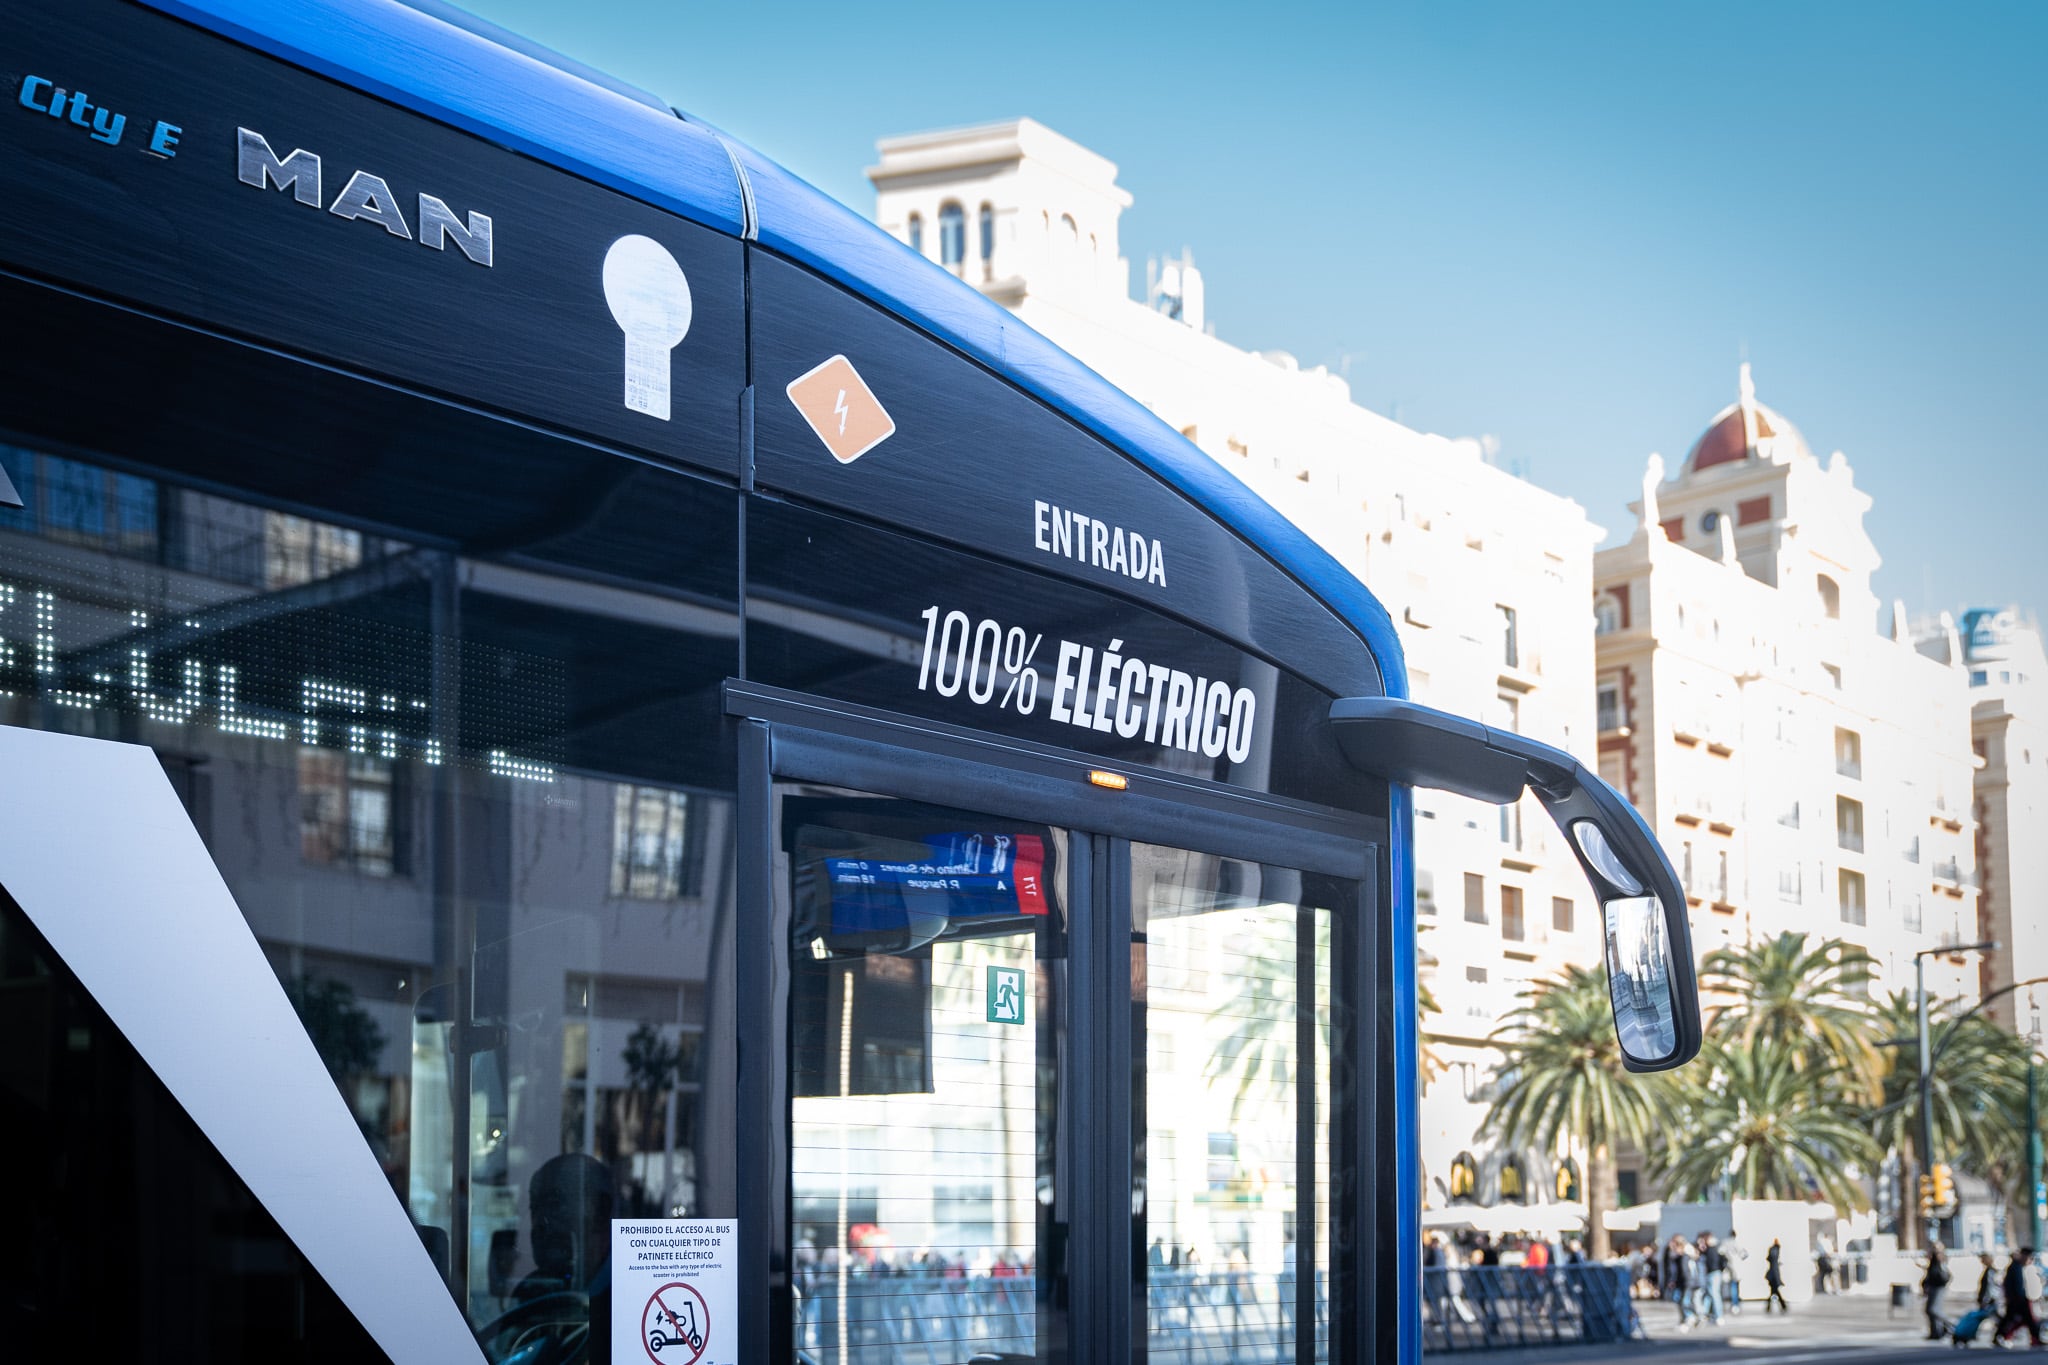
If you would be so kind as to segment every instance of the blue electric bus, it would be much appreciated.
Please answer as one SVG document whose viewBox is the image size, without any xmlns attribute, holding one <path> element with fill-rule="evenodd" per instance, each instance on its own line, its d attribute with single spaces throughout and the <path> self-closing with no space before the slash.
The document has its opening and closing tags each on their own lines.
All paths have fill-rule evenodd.
<svg viewBox="0 0 2048 1365">
<path fill-rule="evenodd" d="M 50 1360 L 92 1347 L 147 1361 L 813 1362 L 1413 1362 L 1420 1352 L 1410 787 L 1425 783 L 1500 802 L 1534 789 L 1559 820 L 1602 905 L 1619 1042 L 1632 1069 L 1678 1066 L 1699 1044 L 1684 900 L 1641 819 L 1566 754 L 1407 703 L 1401 653 L 1383 609 L 1327 555 L 1171 430 L 991 303 L 739 143 L 635 90 L 429 0 L 63 0 L 0 12 L 0 314 L 10 335 L 0 389 L 0 1163 L 10 1178 L 0 1330 L 9 1359 Z"/>
</svg>

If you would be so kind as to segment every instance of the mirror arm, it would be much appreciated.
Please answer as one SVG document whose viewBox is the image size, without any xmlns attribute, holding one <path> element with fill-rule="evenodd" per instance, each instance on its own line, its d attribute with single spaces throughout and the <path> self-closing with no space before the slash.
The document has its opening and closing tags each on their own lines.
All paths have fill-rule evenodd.
<svg viewBox="0 0 2048 1365">
<path fill-rule="evenodd" d="M 1630 1071 L 1663 1070 L 1691 1059 L 1701 1044 L 1701 1025 L 1685 895 L 1667 855 L 1635 807 L 1565 750 L 1403 699 L 1364 697 L 1333 700 L 1329 714 L 1345 757 L 1356 768 L 1394 782 L 1449 792 L 1500 806 L 1516 801 L 1526 789 L 1536 791 L 1602 904 L 1630 893 L 1596 871 L 1571 828 L 1581 821 L 1596 825 L 1662 909 L 1671 950 L 1677 1051 L 1665 1061 L 1644 1064 L 1624 1052 L 1624 1063 Z"/>
</svg>

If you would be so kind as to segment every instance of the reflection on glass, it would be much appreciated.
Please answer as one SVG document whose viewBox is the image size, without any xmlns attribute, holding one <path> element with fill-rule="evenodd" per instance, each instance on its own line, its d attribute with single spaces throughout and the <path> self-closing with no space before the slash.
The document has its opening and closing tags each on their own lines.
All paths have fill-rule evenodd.
<svg viewBox="0 0 2048 1365">
<path fill-rule="evenodd" d="M 1059 1046 L 1059 942 L 1064 920 L 1064 831 L 898 801 L 785 787 L 782 823 L 792 914 L 789 966 L 795 1341 L 801 1358 L 822 1365 L 957 1365 L 972 1358 L 1045 1359 L 1058 1351 L 1047 1326 L 1060 1270 L 1049 1250 Z"/>
<path fill-rule="evenodd" d="M 1629 1056 L 1646 1062 L 1668 1058 L 1677 1048 L 1670 947 L 1662 907 L 1654 896 L 1613 899 L 1603 903 L 1606 931 L 1606 956 L 1611 996 L 1620 1044 Z"/>
<path fill-rule="evenodd" d="M 692 575 L 737 584 L 714 550 L 679 546 L 674 527 L 731 525 L 733 496 L 674 475 L 480 426 L 433 464 L 307 438 L 269 460 L 221 470 L 223 442 L 178 439 L 168 424 L 142 459 L 179 462 L 149 478 L 24 447 L 0 446 L 0 464 L 37 493 L 28 508 L 0 514 L 0 722 L 151 744 L 440 1274 L 494 1358 L 577 1347 L 609 1360 L 608 1325 L 590 1304 L 605 1292 L 609 1217 L 731 1215 L 730 1153 L 699 1143 L 699 1129 L 729 1124 L 730 1080 L 717 1066 L 718 984 L 730 946 L 731 800 L 719 749 L 718 685 L 737 658 L 717 607 L 674 611 L 675 583 Z M 602 500 L 539 496 L 534 485 L 557 480 L 615 490 Z M 364 508 L 303 511 L 345 497 L 376 505 L 378 534 L 349 527 Z M 432 414 L 387 410 L 393 431 Z"/>
<path fill-rule="evenodd" d="M 1132 845 L 1134 930 L 1141 941 L 1144 1056 L 1142 1180 L 1148 1349 L 1154 1362 L 1321 1360 L 1328 1358 L 1328 1232 L 1332 911 L 1313 905 L 1300 872 L 1158 846 Z"/>
<path fill-rule="evenodd" d="M 1586 857 L 1600 874 L 1617 890 L 1628 895 L 1639 895 L 1643 888 L 1635 876 L 1629 872 L 1609 843 L 1604 832 L 1596 822 L 1581 819 L 1572 826 L 1572 833 Z"/>
</svg>

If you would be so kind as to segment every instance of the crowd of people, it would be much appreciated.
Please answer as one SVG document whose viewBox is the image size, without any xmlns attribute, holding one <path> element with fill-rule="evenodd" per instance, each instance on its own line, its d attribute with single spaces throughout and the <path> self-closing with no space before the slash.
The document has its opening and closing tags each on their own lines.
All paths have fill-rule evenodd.
<svg viewBox="0 0 2048 1365">
<path fill-rule="evenodd" d="M 1676 1234 L 1660 1247 L 1646 1241 L 1627 1252 L 1630 1282 L 1636 1298 L 1671 1300 L 1678 1309 L 1680 1331 L 1691 1331 L 1702 1325 L 1717 1325 L 1742 1311 L 1740 1276 L 1749 1257 L 1746 1250 L 1707 1231 L 1691 1239 Z M 1770 1292 L 1765 1301 L 1766 1314 L 1775 1306 L 1789 1311 L 1782 1294 L 1784 1268 L 1782 1247 L 1775 1239 L 1766 1255 L 1765 1283 Z"/>
<path fill-rule="evenodd" d="M 1992 1324 L 1992 1345 L 2004 1346 L 2024 1333 L 2033 1347 L 2040 1348 L 2044 1343 L 2042 1328 L 2044 1294 L 2048 1294 L 2048 1285 L 2034 1247 L 2022 1247 L 2008 1258 L 2002 1271 L 1992 1255 L 1980 1252 L 1977 1258 L 1980 1266 L 1972 1308 L 1953 1321 L 1947 1315 L 1950 1288 L 1957 1278 L 1946 1249 L 1937 1242 L 1930 1250 L 1921 1283 L 1929 1341 L 1952 1337 L 1961 1344 L 1973 1340 L 1986 1324 Z"/>
</svg>

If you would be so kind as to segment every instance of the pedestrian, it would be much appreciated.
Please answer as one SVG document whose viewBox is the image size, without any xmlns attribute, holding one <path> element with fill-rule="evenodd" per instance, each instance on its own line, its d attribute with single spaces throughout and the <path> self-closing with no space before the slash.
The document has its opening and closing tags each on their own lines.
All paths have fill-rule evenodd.
<svg viewBox="0 0 2048 1365">
<path fill-rule="evenodd" d="M 1950 1333 L 1951 1325 L 1942 1313 L 1942 1301 L 1952 1276 L 1948 1266 L 1946 1251 L 1940 1242 L 1934 1242 L 1929 1249 L 1927 1264 L 1921 1286 L 1925 1301 L 1925 1314 L 1928 1324 L 1927 1339 L 1931 1341 L 1944 1339 Z"/>
<path fill-rule="evenodd" d="M 2003 1278 L 2002 1288 L 2005 1307 L 1994 1335 L 1994 1345 L 2001 1344 L 2023 1327 L 2027 1330 L 2032 1344 L 2037 1347 L 2044 1345 L 2039 1317 L 2032 1300 L 2038 1295 L 2040 1274 L 2035 1264 L 2035 1249 L 2023 1246 L 2010 1260 Z"/>
<path fill-rule="evenodd" d="M 1698 1239 L 1700 1267 L 1703 1273 L 1703 1305 L 1705 1313 L 1713 1326 L 1720 1326 L 1723 1319 L 1723 1299 L 1728 1272 L 1728 1263 L 1713 1233 L 1701 1233 Z"/>
<path fill-rule="evenodd" d="M 1995 1313 L 2000 1309 L 1998 1281 L 1993 1257 L 1986 1251 L 1979 1254 L 1982 1270 L 1976 1293 L 1976 1308 Z"/>
<path fill-rule="evenodd" d="M 1678 1305 L 1680 1317 L 1678 1331 L 1689 1331 L 1699 1325 L 1703 1306 L 1701 1301 L 1704 1296 L 1704 1275 L 1697 1252 L 1681 1235 L 1674 1235 L 1669 1246 L 1672 1291 Z"/>
<path fill-rule="evenodd" d="M 1815 1290 L 1817 1294 L 1831 1294 L 1834 1290 L 1834 1265 L 1831 1248 L 1827 1239 L 1823 1237 L 1819 1241 L 1815 1257 Z"/>
<path fill-rule="evenodd" d="M 1774 1238 L 1767 1254 L 1767 1265 L 1765 1279 L 1769 1291 L 1764 1310 L 1768 1316 L 1774 1302 L 1780 1311 L 1789 1314 L 1789 1305 L 1783 1294 L 1783 1271 L 1782 1260 L 1783 1250 L 1779 1239 Z"/>
</svg>

